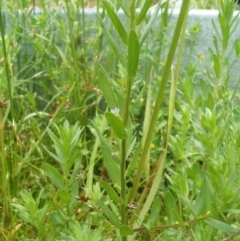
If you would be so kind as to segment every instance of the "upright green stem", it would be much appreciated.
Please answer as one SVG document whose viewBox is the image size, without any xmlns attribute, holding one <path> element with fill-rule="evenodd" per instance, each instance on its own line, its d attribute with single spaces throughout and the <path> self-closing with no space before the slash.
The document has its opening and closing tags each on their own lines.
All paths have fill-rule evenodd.
<svg viewBox="0 0 240 241">
<path fill-rule="evenodd" d="M 3 218 L 2 223 L 3 221 L 3 226 L 7 227 L 9 222 L 10 217 L 9 210 L 9 206 L 8 202 L 9 202 L 7 190 L 8 190 L 8 183 L 6 167 L 6 163 L 4 149 L 4 143 L 3 138 L 4 140 L 3 133 L 3 122 L 2 109 L 0 106 L 0 159 L 2 164 L 1 175 L 1 188 L 3 200 Z"/>
<path fill-rule="evenodd" d="M 126 189 L 125 173 L 126 167 L 126 156 L 127 150 L 126 139 L 122 139 L 121 142 L 121 193 L 121 202 L 122 200 L 121 207 L 121 217 L 122 225 L 126 225 L 127 223 L 127 218 Z M 129 114 L 130 99 L 131 93 L 132 80 L 133 78 L 131 75 L 131 73 L 127 73 L 126 93 L 125 100 L 123 123 L 124 127 L 127 129 Z M 130 29 L 134 29 L 135 26 L 134 21 L 135 23 L 135 0 L 132 0 L 131 6 L 130 9 Z M 127 240 L 127 238 L 123 236 L 123 241 Z"/>
<path fill-rule="evenodd" d="M 126 145 L 126 139 L 122 139 L 121 144 L 121 198 L 122 202 L 121 207 L 121 213 L 122 225 L 126 225 L 127 221 L 126 194 L 126 182 L 125 178 L 126 162 L 126 152 L 127 154 Z M 132 77 L 128 76 L 127 77 L 127 93 L 125 99 L 124 113 L 123 120 L 124 127 L 127 128 L 129 115 L 129 110 L 130 100 L 132 81 Z"/>
</svg>

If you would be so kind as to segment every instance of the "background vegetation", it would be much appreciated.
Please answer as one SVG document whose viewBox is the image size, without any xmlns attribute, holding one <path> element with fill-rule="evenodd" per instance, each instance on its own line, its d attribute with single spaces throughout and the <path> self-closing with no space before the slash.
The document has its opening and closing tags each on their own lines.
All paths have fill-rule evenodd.
<svg viewBox="0 0 240 241">
<path fill-rule="evenodd" d="M 83 10 L 87 3 L 82 1 L 1 1 L 0 23 L 1 31 L 0 70 L 0 135 L 1 185 L 0 207 L 1 225 L 1 240 L 69 240 L 73 241 L 92 240 L 210 240 L 239 240 L 240 234 L 239 214 L 240 210 L 240 174 L 239 170 L 240 154 L 240 118 L 238 84 L 235 89 L 228 89 L 231 68 L 230 55 L 238 61 L 240 54 L 240 44 L 239 39 L 230 47 L 229 40 L 238 23 L 238 16 L 234 15 L 235 4 L 228 1 L 204 1 L 192 3 L 204 8 L 219 8 L 218 20 L 219 28 L 213 22 L 213 46 L 206 55 L 212 57 L 207 69 L 203 63 L 203 56 L 199 56 L 199 63 L 191 63 L 180 73 L 185 34 L 190 33 L 187 40 L 197 41 L 197 33 L 202 30 L 197 24 L 191 29 L 185 28 L 190 1 L 184 0 L 177 23 L 171 23 L 168 3 L 157 4 L 150 16 L 146 11 L 155 3 L 151 1 L 96 1 L 95 5 L 97 13 L 87 22 Z M 121 7 L 126 17 L 124 21 L 118 18 L 117 11 Z M 173 38 L 168 37 L 169 30 L 173 31 Z M 152 25 L 158 21 L 157 31 Z M 159 10 L 162 17 L 156 18 Z M 105 9 L 100 11 L 100 5 Z"/>
</svg>

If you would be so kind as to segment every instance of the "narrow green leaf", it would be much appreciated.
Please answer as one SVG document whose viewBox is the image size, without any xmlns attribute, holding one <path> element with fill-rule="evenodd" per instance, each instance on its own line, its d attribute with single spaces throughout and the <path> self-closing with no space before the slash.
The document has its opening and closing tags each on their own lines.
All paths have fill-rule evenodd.
<svg viewBox="0 0 240 241">
<path fill-rule="evenodd" d="M 185 197 L 180 196 L 180 199 L 184 206 L 186 206 L 188 209 L 189 207 L 189 209 L 192 213 L 195 219 L 196 217 L 194 207 L 189 201 L 184 198 Z"/>
<path fill-rule="evenodd" d="M 147 12 L 152 4 L 153 0 L 146 0 L 143 7 L 140 12 L 135 21 L 135 24 L 138 25 L 140 24 L 146 15 Z"/>
<path fill-rule="evenodd" d="M 194 205 L 194 209 L 196 217 L 198 217 L 202 215 L 208 213 L 206 212 L 210 211 L 212 201 L 211 200 L 210 196 L 209 191 L 212 190 L 212 187 L 209 179 L 208 181 L 207 178 L 206 178 L 199 194 L 196 199 L 196 201 Z"/>
<path fill-rule="evenodd" d="M 62 165 L 64 163 L 63 159 L 62 159 L 58 156 L 50 151 L 49 151 L 45 145 L 42 145 L 43 147 L 51 157 Z"/>
<path fill-rule="evenodd" d="M 112 109 L 118 106 L 116 98 L 115 93 L 112 86 L 108 80 L 107 76 L 100 70 L 98 73 L 98 80 L 99 86 L 103 94 L 103 95 L 107 102 L 108 106 Z"/>
<path fill-rule="evenodd" d="M 166 192 L 165 197 L 165 203 L 168 220 L 168 223 L 171 224 L 172 224 L 177 222 L 182 223 L 182 220 L 179 214 L 178 213 L 178 209 L 176 205 L 176 201 L 174 197 L 171 192 Z"/>
<path fill-rule="evenodd" d="M 73 227 L 73 231 L 76 238 L 77 236 L 77 241 L 80 240 L 85 240 L 85 237 L 83 229 L 78 221 L 75 221 Z M 70 241 L 70 238 L 69 239 Z"/>
<path fill-rule="evenodd" d="M 196 201 L 194 205 L 194 210 L 196 217 L 198 217 L 202 215 L 204 212 L 205 214 L 205 212 L 207 208 L 206 205 L 208 204 L 206 204 L 204 199 L 207 194 L 204 193 L 205 189 L 203 192 L 203 189 L 202 189 L 196 199 Z M 207 203 L 207 200 L 206 201 Z"/>
<path fill-rule="evenodd" d="M 105 181 L 101 181 L 101 184 L 106 191 L 110 199 L 114 201 L 116 203 L 120 203 L 121 201 L 119 196 L 115 190 L 106 182 Z"/>
<path fill-rule="evenodd" d="M 208 136 L 204 133 L 205 134 L 201 133 L 197 133 L 197 136 L 206 149 L 211 153 L 215 150 L 213 150 L 213 145 L 212 140 L 208 138 Z"/>
<path fill-rule="evenodd" d="M 219 22 L 222 35 L 222 41 L 223 49 L 226 49 L 228 45 L 229 38 L 230 32 L 230 27 L 228 23 L 224 17 L 220 12 L 218 15 L 218 18 Z"/>
<path fill-rule="evenodd" d="M 108 39 L 108 41 L 116 55 L 118 59 L 124 67 L 125 65 L 126 67 L 126 60 L 122 52 L 116 42 L 113 38 L 109 31 L 107 30 L 103 21 L 99 15 L 98 14 L 98 19 L 102 27 L 103 32 L 104 36 Z"/>
<path fill-rule="evenodd" d="M 23 213 L 27 213 L 29 211 L 28 208 L 22 205 L 14 203 L 12 203 L 10 204 L 21 212 Z"/>
<path fill-rule="evenodd" d="M 46 174 L 50 179 L 57 189 L 58 188 L 59 190 L 63 190 L 64 188 L 64 181 L 62 176 L 56 168 L 51 165 L 47 163 L 44 163 L 43 166 L 43 168 Z"/>
<path fill-rule="evenodd" d="M 138 37 L 135 31 L 133 30 L 131 30 L 129 37 L 128 54 L 128 72 L 130 76 L 135 77 L 137 72 L 138 67 L 139 55 L 139 46 Z"/>
<path fill-rule="evenodd" d="M 229 40 L 230 38 L 230 28 L 228 24 L 227 25 L 224 30 L 222 37 L 223 37 L 222 41 L 222 45 L 224 49 L 227 49 Z"/>
<path fill-rule="evenodd" d="M 240 38 L 239 38 L 235 41 L 234 45 L 235 51 L 237 57 L 240 57 Z"/>
<path fill-rule="evenodd" d="M 112 22 L 119 34 L 123 41 L 127 46 L 128 43 L 128 37 L 126 31 L 118 17 L 113 10 L 106 1 L 103 1 L 103 5 L 105 8 Z"/>
<path fill-rule="evenodd" d="M 122 116 L 121 110 L 125 109 L 124 108 L 124 94 L 121 89 L 122 89 L 120 85 L 114 80 L 110 77 L 102 65 L 98 63 L 99 67 L 99 69 L 103 74 L 107 80 L 110 86 L 112 87 L 116 101 L 114 106 L 108 106 L 112 109 L 116 108 L 116 105 L 120 110 L 120 116 Z"/>
<path fill-rule="evenodd" d="M 96 202 L 100 208 L 101 208 L 104 215 L 108 218 L 109 222 L 117 228 L 119 229 L 120 227 L 119 219 L 116 216 L 110 209 L 107 205 L 106 205 L 100 200 L 96 200 Z"/>
<path fill-rule="evenodd" d="M 125 236 L 132 235 L 134 233 L 132 229 L 128 226 L 126 225 L 122 225 L 120 228 L 120 235 L 123 237 L 127 237 Z"/>
<path fill-rule="evenodd" d="M 111 149 L 110 150 L 109 146 L 103 145 L 101 145 L 102 153 L 104 161 L 104 163 L 108 171 L 108 174 L 114 184 L 120 185 L 120 170 L 119 166 L 112 156 Z"/>
<path fill-rule="evenodd" d="M 106 112 L 105 115 L 106 118 L 112 127 L 114 132 L 118 138 L 123 139 L 127 138 L 127 132 L 119 115 L 116 115 L 110 112 Z"/>
<path fill-rule="evenodd" d="M 151 229 L 157 222 L 159 218 L 160 206 L 160 200 L 158 196 L 156 196 L 153 202 L 151 212 L 147 222 L 147 225 L 146 225 L 148 229 Z"/>
<path fill-rule="evenodd" d="M 116 184 L 120 186 L 120 168 L 116 161 L 112 156 L 111 154 L 112 150 L 110 145 L 109 143 L 104 137 L 97 126 L 92 120 L 91 122 L 97 133 L 100 139 L 102 145 L 101 146 L 104 163 L 108 171 L 108 174 L 111 179 L 111 181 L 114 183 L 112 184 Z"/>
<path fill-rule="evenodd" d="M 20 195 L 25 204 L 35 204 L 36 206 L 36 203 L 32 195 L 32 193 L 30 193 L 30 192 L 26 190 L 22 190 L 21 192 L 20 190 Z"/>
<path fill-rule="evenodd" d="M 231 226 L 225 223 L 218 220 L 212 219 L 207 219 L 209 220 L 205 220 L 205 224 L 206 223 L 211 226 L 223 232 L 228 233 L 233 233 L 237 231 Z"/>
<path fill-rule="evenodd" d="M 213 62 L 214 66 L 214 70 L 217 78 L 220 78 L 220 70 L 221 72 L 220 67 L 220 62 L 219 58 L 216 54 L 212 54 Z"/>
</svg>

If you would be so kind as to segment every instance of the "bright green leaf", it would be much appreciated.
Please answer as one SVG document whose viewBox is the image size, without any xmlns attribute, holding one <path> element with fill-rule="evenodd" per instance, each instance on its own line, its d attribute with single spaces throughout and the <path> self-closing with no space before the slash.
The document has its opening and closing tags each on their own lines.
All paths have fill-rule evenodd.
<svg viewBox="0 0 240 241">
<path fill-rule="evenodd" d="M 105 8 L 112 22 L 119 34 L 123 41 L 127 46 L 128 43 L 128 37 L 126 31 L 118 17 L 113 10 L 106 1 L 103 1 L 103 5 Z"/>
<path fill-rule="evenodd" d="M 180 216 L 178 212 L 178 209 L 176 204 L 176 200 L 172 194 L 171 192 L 166 192 L 164 201 L 165 203 L 168 220 L 168 223 L 171 224 L 178 222 L 181 223 L 183 222 L 181 217 Z"/>
<path fill-rule="evenodd" d="M 235 52 L 238 58 L 239 56 L 240 58 L 240 38 L 238 38 L 235 42 L 234 44 Z"/>
<path fill-rule="evenodd" d="M 128 226 L 126 225 L 122 225 L 120 228 L 120 233 L 122 237 L 127 237 L 125 236 L 132 235 L 134 233 L 132 229 Z"/>
<path fill-rule="evenodd" d="M 138 25 L 140 24 L 146 15 L 147 12 L 152 4 L 153 0 L 146 0 L 143 7 L 140 12 L 135 21 L 135 24 Z"/>
<path fill-rule="evenodd" d="M 127 132 L 119 115 L 116 115 L 110 112 L 106 112 L 105 115 L 105 116 L 109 123 L 112 127 L 114 132 L 119 139 L 123 139 L 127 138 Z"/>
<path fill-rule="evenodd" d="M 220 62 L 219 58 L 216 54 L 212 54 L 213 62 L 214 66 L 214 70 L 217 78 L 220 78 L 220 73 L 221 71 L 220 68 L 221 70 L 220 66 Z"/>
<path fill-rule="evenodd" d="M 63 165 L 63 163 L 64 163 L 62 158 L 61 158 L 57 155 L 50 151 L 49 151 L 45 145 L 42 145 L 43 147 L 52 158 L 58 162 L 59 162 L 59 164 Z"/>
<path fill-rule="evenodd" d="M 153 202 L 151 212 L 147 222 L 147 225 L 146 225 L 148 229 L 150 229 L 155 225 L 159 218 L 160 206 L 160 200 L 158 196 L 156 196 Z"/>
<path fill-rule="evenodd" d="M 104 76 L 107 80 L 109 84 L 112 88 L 112 92 L 114 92 L 114 94 L 115 100 L 113 104 L 110 100 L 110 103 L 106 98 L 108 104 L 111 109 L 114 109 L 117 105 L 119 109 L 122 110 L 124 109 L 124 94 L 121 87 L 117 81 L 116 81 L 110 77 L 102 65 L 98 63 L 99 71 L 101 71 Z M 120 112 L 120 116 L 122 116 L 121 110 Z M 103 93 L 104 95 L 105 98 L 105 93 Z M 111 88 L 106 88 L 109 89 Z M 111 103 L 111 105 L 109 104 Z M 106 92 L 106 89 L 105 90 Z"/>
<path fill-rule="evenodd" d="M 112 86 L 108 80 L 107 76 L 100 70 L 98 73 L 98 79 L 99 87 L 100 87 L 104 97 L 106 99 L 108 106 L 112 109 L 116 107 L 117 106 L 117 102 L 116 98 L 115 93 Z"/>
<path fill-rule="evenodd" d="M 195 218 L 196 218 L 194 207 L 189 201 L 184 198 L 185 197 L 180 196 L 180 199 L 184 206 L 186 206 L 192 213 Z"/>
<path fill-rule="evenodd" d="M 60 190 L 64 189 L 64 181 L 62 175 L 60 173 L 56 168 L 51 165 L 47 163 L 44 163 L 43 166 L 44 170 L 46 174 L 50 179 L 57 189 L 58 188 Z"/>
<path fill-rule="evenodd" d="M 112 155 L 111 151 L 109 147 L 105 145 L 102 145 L 101 147 L 104 160 L 104 163 L 108 171 L 108 174 L 112 181 L 112 182 L 118 184 L 116 185 L 120 185 L 120 180 L 119 176 L 120 174 L 120 170 L 119 165 L 117 165 L 116 161 L 112 156 Z"/>
<path fill-rule="evenodd" d="M 138 37 L 135 31 L 133 30 L 131 30 L 129 37 L 128 54 L 128 72 L 130 76 L 135 77 L 137 72 L 138 67 L 139 55 L 139 46 Z"/>
<path fill-rule="evenodd" d="M 211 226 L 223 232 L 228 233 L 233 233 L 237 231 L 231 226 L 225 223 L 218 220 L 212 219 L 207 219 L 209 220 L 205 220 L 205 224 L 206 223 Z"/>
<path fill-rule="evenodd" d="M 106 182 L 105 181 L 101 181 L 101 184 L 106 191 L 110 199 L 111 199 L 116 203 L 120 203 L 120 201 L 121 201 L 119 196 L 115 190 Z"/>
<path fill-rule="evenodd" d="M 197 218 L 198 217 L 202 215 L 208 213 L 206 212 L 210 211 L 212 200 L 211 202 L 211 198 L 209 192 L 212 191 L 212 186 L 210 180 L 206 177 L 204 182 L 203 187 L 202 187 L 200 192 L 196 199 L 196 201 L 193 207 L 194 207 L 194 211 Z"/>
<path fill-rule="evenodd" d="M 116 216 L 110 209 L 107 205 L 106 205 L 100 200 L 96 200 L 96 202 L 100 208 L 101 208 L 104 215 L 108 218 L 109 222 L 117 228 L 119 229 L 120 227 L 119 219 Z"/>
<path fill-rule="evenodd" d="M 114 184 L 116 184 L 120 186 L 120 170 L 119 166 L 116 162 L 116 160 L 112 157 L 111 153 L 112 151 L 111 147 L 109 143 L 104 137 L 95 123 L 92 120 L 92 125 L 93 125 L 100 139 L 102 144 L 101 146 L 104 163 L 108 171 L 108 174 Z"/>
</svg>

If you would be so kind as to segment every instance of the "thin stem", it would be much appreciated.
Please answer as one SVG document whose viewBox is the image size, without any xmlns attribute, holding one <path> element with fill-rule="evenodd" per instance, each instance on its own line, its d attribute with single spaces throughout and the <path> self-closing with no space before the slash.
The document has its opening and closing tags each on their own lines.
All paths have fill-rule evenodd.
<svg viewBox="0 0 240 241">
<path fill-rule="evenodd" d="M 122 225 L 125 225 L 127 221 L 127 217 L 126 200 L 126 183 L 125 178 L 126 160 L 126 139 L 122 139 L 121 144 L 121 178 L 121 202 L 122 200 L 121 207 L 121 219 Z"/>
<path fill-rule="evenodd" d="M 163 230 L 171 228 L 181 227 L 185 227 L 193 224 L 198 222 L 198 221 L 207 219 L 211 217 L 211 213 L 207 213 L 207 214 L 203 216 L 196 219 L 191 219 L 186 221 L 182 224 L 177 223 L 171 224 L 161 225 L 157 225 L 152 228 L 152 230 Z M 147 229 L 147 227 L 143 226 L 136 228 L 133 229 L 134 233 L 135 232 L 143 231 Z"/>
<path fill-rule="evenodd" d="M 127 154 L 126 145 L 126 139 L 122 139 L 121 142 L 121 186 L 121 198 L 122 202 L 121 207 L 121 213 L 122 225 L 126 225 L 127 221 L 126 194 L 126 182 L 125 178 L 126 162 L 126 152 Z M 132 78 L 133 77 L 127 76 L 127 92 L 125 100 L 124 114 L 123 119 L 123 123 L 125 127 L 126 128 L 127 128 L 129 116 L 130 96 L 131 94 Z"/>
<path fill-rule="evenodd" d="M 3 131 L 3 127 L 2 108 L 0 108 L 0 157 L 2 165 L 1 174 L 1 180 L 2 184 L 1 187 L 2 191 L 3 203 L 3 226 L 7 227 L 9 222 L 10 217 L 9 210 L 9 205 L 8 203 L 9 201 L 7 193 L 8 188 L 8 184 L 6 166 L 6 162 L 4 148 L 4 140 Z"/>
<path fill-rule="evenodd" d="M 122 225 L 126 225 L 127 223 L 127 218 L 126 189 L 125 170 L 126 172 L 126 156 L 127 150 L 126 139 L 122 139 L 121 142 L 121 172 L 120 176 L 121 180 L 121 202 L 122 200 L 121 207 L 121 219 Z M 131 94 L 132 80 L 133 78 L 130 73 L 127 73 L 127 78 L 126 91 L 124 111 L 123 122 L 124 127 L 127 129 L 127 128 L 129 117 L 130 98 Z M 130 9 L 130 29 L 134 29 L 135 23 L 134 25 L 135 19 L 135 0 L 132 0 L 132 1 Z M 122 241 L 126 241 L 128 237 L 124 237 L 123 236 Z"/>
</svg>

